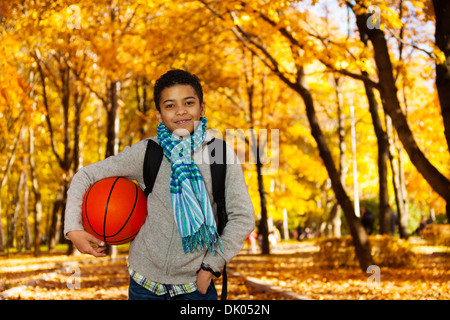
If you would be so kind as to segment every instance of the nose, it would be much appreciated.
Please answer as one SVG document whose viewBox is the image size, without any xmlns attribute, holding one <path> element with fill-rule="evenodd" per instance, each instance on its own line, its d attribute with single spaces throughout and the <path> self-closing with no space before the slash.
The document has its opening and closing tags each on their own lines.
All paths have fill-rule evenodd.
<svg viewBox="0 0 450 320">
<path fill-rule="evenodd" d="M 183 105 L 182 105 L 178 107 L 176 111 L 176 114 L 179 115 L 183 115 L 187 113 L 187 112 Z"/>
</svg>

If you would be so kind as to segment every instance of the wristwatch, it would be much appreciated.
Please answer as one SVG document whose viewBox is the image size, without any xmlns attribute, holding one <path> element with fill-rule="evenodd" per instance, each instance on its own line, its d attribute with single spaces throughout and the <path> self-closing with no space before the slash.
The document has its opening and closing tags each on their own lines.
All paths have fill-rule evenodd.
<svg viewBox="0 0 450 320">
<path fill-rule="evenodd" d="M 201 265 L 201 269 L 209 272 L 214 276 L 217 278 L 221 276 L 221 272 L 215 272 L 208 264 L 202 263 Z"/>
</svg>

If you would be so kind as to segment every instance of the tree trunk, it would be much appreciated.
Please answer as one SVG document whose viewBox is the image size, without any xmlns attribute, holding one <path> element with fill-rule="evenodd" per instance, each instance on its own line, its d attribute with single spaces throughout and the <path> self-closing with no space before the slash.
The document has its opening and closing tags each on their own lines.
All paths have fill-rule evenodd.
<svg viewBox="0 0 450 320">
<path fill-rule="evenodd" d="M 68 171 L 71 178 L 74 172 L 78 171 L 80 168 L 80 157 L 81 159 L 80 150 L 80 144 L 81 122 L 81 115 L 82 105 L 86 95 L 79 92 L 76 89 L 73 95 L 74 107 L 74 113 L 73 134 L 74 140 L 72 158 L 73 167 Z M 68 245 L 67 255 L 73 255 L 75 248 L 72 242 L 65 239 L 64 234 L 62 234 L 62 239 L 69 244 Z M 62 221 L 65 221 L 65 210 L 63 210 Z M 61 232 L 64 232 L 63 224 Z"/>
<path fill-rule="evenodd" d="M 118 87 L 120 82 L 116 81 L 112 81 L 109 87 L 109 105 L 106 109 L 107 113 L 107 141 L 106 145 L 105 158 L 106 158 L 117 153 L 118 145 L 118 107 L 119 109 L 118 100 Z"/>
<path fill-rule="evenodd" d="M 262 166 L 259 155 L 257 157 L 257 162 L 256 166 L 257 168 L 258 186 L 258 190 L 260 195 L 261 215 L 261 220 L 259 226 L 259 232 L 262 236 L 262 255 L 270 255 L 270 247 L 268 237 L 269 233 L 268 226 L 268 217 L 267 213 L 266 194 L 264 187 L 263 181 L 262 170 Z M 259 154 L 259 147 L 257 151 Z"/>
<path fill-rule="evenodd" d="M 6 168 L 3 174 L 2 179 L 0 183 L 0 189 L 1 191 L 5 187 L 8 180 L 8 176 L 15 159 L 15 153 L 18 145 L 20 134 L 22 130 L 22 128 L 20 128 L 19 133 L 16 137 L 14 142 L 13 144 L 14 146 L 10 156 L 7 163 Z M 2 204 L 1 195 L 0 198 L 0 252 L 3 252 L 5 248 L 5 237 L 3 228 L 2 217 Z"/>
<path fill-rule="evenodd" d="M 354 109 L 355 109 L 353 103 L 350 106 L 351 133 L 351 139 L 352 161 L 352 165 L 353 187 L 353 196 L 354 210 L 356 217 L 360 218 L 360 213 L 359 190 L 358 173 L 357 166 L 357 161 L 356 138 L 356 131 Z"/>
<path fill-rule="evenodd" d="M 63 169 L 64 175 L 61 182 L 62 184 L 56 201 L 54 205 L 54 213 L 58 215 L 52 220 L 57 224 L 53 225 L 56 229 L 53 238 L 56 242 L 54 243 L 63 243 L 67 241 L 64 236 L 64 221 L 66 200 L 67 196 L 66 194 L 68 189 L 70 177 L 70 171 L 73 161 L 71 146 L 69 114 L 70 112 L 71 82 L 71 71 L 65 62 L 60 64 L 63 66 L 60 68 L 62 103 L 64 119 L 64 123 L 63 130 L 64 134 L 63 138 L 64 148 L 63 160 L 61 168 Z M 49 250 L 51 248 L 49 244 Z"/>
<path fill-rule="evenodd" d="M 442 63 L 436 62 L 436 84 L 441 108 L 441 112 L 443 120 L 447 145 L 450 153 L 450 23 L 449 25 L 450 17 L 450 1 L 446 0 L 433 0 L 433 4 L 435 13 L 436 24 L 435 35 L 435 41 L 438 48 L 444 53 L 446 60 Z M 449 211 L 447 209 L 447 216 L 449 215 Z"/>
<path fill-rule="evenodd" d="M 392 178 L 394 191 L 397 210 L 398 215 L 399 219 L 399 234 L 402 239 L 406 239 L 409 237 L 408 226 L 409 220 L 406 201 L 406 191 L 402 183 L 401 174 L 399 166 L 399 162 L 396 161 L 395 154 L 395 142 L 393 138 L 393 134 L 392 125 L 390 117 L 386 114 L 386 130 L 388 138 L 389 150 L 389 156 L 392 174 Z M 402 150 L 399 150 L 398 156 L 401 157 Z"/>
<path fill-rule="evenodd" d="M 379 214 L 380 234 L 389 234 L 391 229 L 390 224 L 391 217 L 389 207 L 389 201 L 387 177 L 388 173 L 387 166 L 389 147 L 387 134 L 383 129 L 383 125 L 378 113 L 378 104 L 374 93 L 374 89 L 365 82 L 364 83 L 365 91 L 374 128 L 375 134 L 377 138 L 378 164 L 379 188 Z M 367 48 L 368 35 L 361 30 L 360 31 L 360 39 Z M 364 70 L 361 75 L 368 77 L 368 73 Z"/>
<path fill-rule="evenodd" d="M 23 129 L 22 140 L 24 152 L 22 160 L 23 162 L 23 173 L 24 177 L 23 190 L 23 209 L 22 214 L 23 212 L 24 234 L 24 243 L 26 251 L 31 249 L 31 234 L 28 215 L 29 216 L 28 210 L 29 200 L 28 177 L 29 176 L 28 167 L 28 144 L 25 138 L 26 132 L 24 128 Z"/>
<path fill-rule="evenodd" d="M 148 99 L 149 83 L 145 75 L 142 79 L 142 87 L 140 85 L 139 78 L 136 78 L 135 82 L 136 98 L 137 102 L 138 110 L 141 114 L 139 120 L 140 118 L 140 123 L 139 130 L 140 138 L 143 139 L 146 137 L 148 129 L 148 118 L 149 106 Z M 142 95 L 140 95 L 140 87 L 142 90 Z"/>
<path fill-rule="evenodd" d="M 250 67 L 248 63 L 245 49 L 243 49 L 244 74 L 248 104 L 248 113 L 250 121 L 251 142 L 249 142 L 250 148 L 256 160 L 256 166 L 258 185 L 258 191 L 260 196 L 261 218 L 259 225 L 259 233 L 262 237 L 262 242 L 261 247 L 263 255 L 269 255 L 270 253 L 269 233 L 268 220 L 266 197 L 262 172 L 262 167 L 260 147 L 260 141 L 256 137 L 254 128 L 255 124 L 254 117 L 254 107 L 253 103 L 254 91 L 254 78 L 255 74 L 254 61 L 254 55 L 252 52 L 251 56 Z M 263 105 L 265 102 L 263 96 L 262 98 Z"/>
<path fill-rule="evenodd" d="M 55 248 L 56 244 L 60 242 L 61 235 L 60 231 L 62 228 L 63 223 L 62 222 L 62 212 L 64 211 L 66 198 L 67 188 L 63 182 L 59 188 L 56 199 L 54 202 L 51 217 L 51 221 L 50 228 L 48 234 L 48 238 L 47 243 L 50 254 Z"/>
<path fill-rule="evenodd" d="M 339 204 L 336 202 L 332 207 L 330 211 L 331 234 L 334 237 L 340 237 L 341 235 L 341 217 L 340 219 L 341 210 Z"/>
<path fill-rule="evenodd" d="M 107 140 L 106 147 L 105 158 L 117 154 L 119 148 L 118 144 L 119 124 L 118 112 L 119 106 L 118 101 L 119 95 L 119 91 L 120 81 L 112 81 L 108 90 L 109 94 L 109 108 L 106 109 L 107 113 Z M 110 255 L 113 259 L 117 254 L 117 247 L 113 246 L 107 245 L 106 253 Z"/>
<path fill-rule="evenodd" d="M 331 181 L 333 190 L 347 220 L 354 243 L 356 256 L 359 261 L 361 269 L 365 272 L 368 266 L 373 264 L 370 245 L 367 234 L 356 215 L 354 208 L 350 199 L 346 193 L 344 188 L 341 182 L 339 173 L 334 164 L 331 154 L 324 136 L 320 128 L 316 114 L 312 97 L 304 78 L 303 69 L 300 67 L 297 74 L 298 78 L 298 83 L 295 90 L 300 94 L 305 104 L 307 115 L 311 129 L 311 133 L 315 140 L 318 146 L 320 156 L 326 168 Z"/>
<path fill-rule="evenodd" d="M 373 89 L 366 84 L 364 84 L 369 106 L 369 110 L 371 115 L 375 133 L 377 138 L 378 152 L 378 165 L 379 187 L 379 207 L 380 229 L 380 234 L 389 234 L 391 229 L 390 226 L 390 220 L 391 220 L 389 208 L 389 200 L 387 178 L 388 142 L 387 135 L 383 128 L 381 120 L 378 113 L 378 106 Z"/>
<path fill-rule="evenodd" d="M 339 78 L 334 77 L 334 85 L 336 97 L 337 110 L 338 118 L 338 127 L 339 149 L 339 172 L 341 183 L 345 189 L 345 182 L 347 170 L 346 162 L 346 158 L 345 151 L 346 153 L 345 130 L 345 119 L 343 113 L 343 108 L 344 104 L 343 93 L 341 88 L 339 84 Z M 341 208 L 337 202 L 333 207 L 330 214 L 330 220 L 332 227 L 332 235 L 335 237 L 341 237 Z"/>
<path fill-rule="evenodd" d="M 23 186 L 23 177 L 24 179 L 23 172 L 20 175 L 16 190 L 16 193 L 12 202 L 14 209 L 14 211 L 10 227 L 8 239 L 8 247 L 13 249 L 14 245 L 14 240 L 18 240 L 16 237 L 16 229 L 18 225 L 18 221 L 20 209 L 21 208 L 20 197 L 21 190 Z M 20 241 L 16 241 L 16 245 L 17 251 L 21 251 L 21 245 Z"/>
<path fill-rule="evenodd" d="M 32 183 L 32 189 L 34 196 L 35 201 L 34 204 L 34 256 L 40 256 L 41 254 L 40 248 L 41 242 L 41 228 L 42 210 L 41 195 L 36 175 L 36 166 L 34 156 L 34 130 L 29 126 L 29 153 L 30 171 Z"/>
<path fill-rule="evenodd" d="M 75 92 L 73 96 L 74 102 L 74 116 L 73 133 L 73 137 L 74 142 L 73 147 L 73 157 L 72 155 L 73 162 L 72 171 L 75 172 L 80 168 L 80 145 L 81 123 L 81 114 L 82 106 L 85 96 L 85 95 Z"/>
<path fill-rule="evenodd" d="M 403 151 L 404 149 L 401 144 L 396 147 L 397 155 L 397 159 L 399 171 L 399 184 L 401 192 L 403 210 L 399 219 L 405 232 L 404 233 L 405 238 L 409 237 L 408 230 L 409 221 L 408 200 L 406 188 L 406 183 L 404 165 L 404 153 Z M 394 145 L 398 145 L 396 144 L 394 138 Z"/>
<path fill-rule="evenodd" d="M 401 109 L 397 94 L 397 90 L 393 74 L 393 70 L 386 39 L 382 30 L 376 28 L 372 29 L 367 28 L 366 21 L 370 18 L 370 14 L 358 14 L 356 17 L 357 25 L 360 32 L 366 33 L 374 48 L 374 56 L 378 72 L 380 88 L 380 93 L 385 111 L 389 115 L 401 141 L 412 163 L 430 185 L 447 203 L 450 202 L 450 181 L 430 163 L 418 146 Z M 447 210 L 447 217 L 450 218 L 450 212 Z"/>
</svg>

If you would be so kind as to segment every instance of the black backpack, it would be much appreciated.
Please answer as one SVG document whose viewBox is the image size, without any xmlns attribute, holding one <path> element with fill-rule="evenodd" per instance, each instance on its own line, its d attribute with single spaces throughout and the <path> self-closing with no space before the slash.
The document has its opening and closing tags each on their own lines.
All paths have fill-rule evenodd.
<svg viewBox="0 0 450 320">
<path fill-rule="evenodd" d="M 225 205 L 225 189 L 226 167 L 226 143 L 220 139 L 214 138 L 207 143 L 210 162 L 210 166 L 212 179 L 213 196 L 217 206 L 218 223 L 217 230 L 219 235 L 221 235 L 228 220 Z M 161 146 L 149 138 L 144 159 L 143 174 L 145 187 L 144 191 L 147 197 L 151 193 L 161 164 L 163 157 L 163 150 Z M 227 281 L 226 264 L 223 269 L 222 288 L 221 300 L 226 300 L 227 296 Z M 219 159 L 223 161 L 215 161 L 215 159 Z M 218 151 L 222 154 L 217 154 Z"/>
</svg>

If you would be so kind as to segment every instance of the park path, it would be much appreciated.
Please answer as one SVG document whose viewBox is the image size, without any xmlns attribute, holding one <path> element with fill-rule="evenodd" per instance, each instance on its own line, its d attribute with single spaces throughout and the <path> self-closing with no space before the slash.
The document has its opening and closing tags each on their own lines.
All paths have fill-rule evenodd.
<svg viewBox="0 0 450 320">
<path fill-rule="evenodd" d="M 297 300 L 312 299 L 316 300 L 363 299 L 397 299 L 412 300 L 427 299 L 450 300 L 450 251 L 446 250 L 436 251 L 437 247 L 418 244 L 420 250 L 418 267 L 412 268 L 395 268 L 381 267 L 381 281 L 374 286 L 370 286 L 369 281 L 370 274 L 366 274 L 358 268 L 325 268 L 320 266 L 315 259 L 318 249 L 313 242 L 286 243 L 273 250 L 270 256 L 255 254 L 245 248 L 228 266 L 229 273 L 228 282 L 228 299 L 233 300 Z M 0 255 L 0 299 L 51 300 L 126 300 L 129 278 L 126 265 L 126 253 L 121 253 L 116 259 L 106 258 L 95 258 L 84 255 L 78 256 L 53 255 L 36 258 L 29 255 L 16 255 L 8 259 Z M 215 281 L 217 292 L 221 293 L 221 278 Z"/>
<path fill-rule="evenodd" d="M 126 254 L 119 254 L 118 258 L 95 258 L 84 255 L 77 257 L 58 255 L 36 258 L 24 255 L 16 255 L 13 259 L 0 259 L 0 300 L 8 299 L 15 300 L 20 299 L 31 300 L 60 300 L 85 299 L 122 300 L 128 298 L 128 274 L 126 268 Z M 265 282 L 258 278 L 241 274 L 235 270 L 232 263 L 228 269 L 228 299 L 257 300 L 286 299 L 291 300 L 304 300 L 310 298 Z M 222 284 L 222 278 L 215 280 L 217 290 L 220 296 Z M 275 252 L 291 252 L 292 248 L 287 246 L 273 251 Z M 243 255 L 252 255 L 246 250 L 242 250 Z"/>
</svg>

